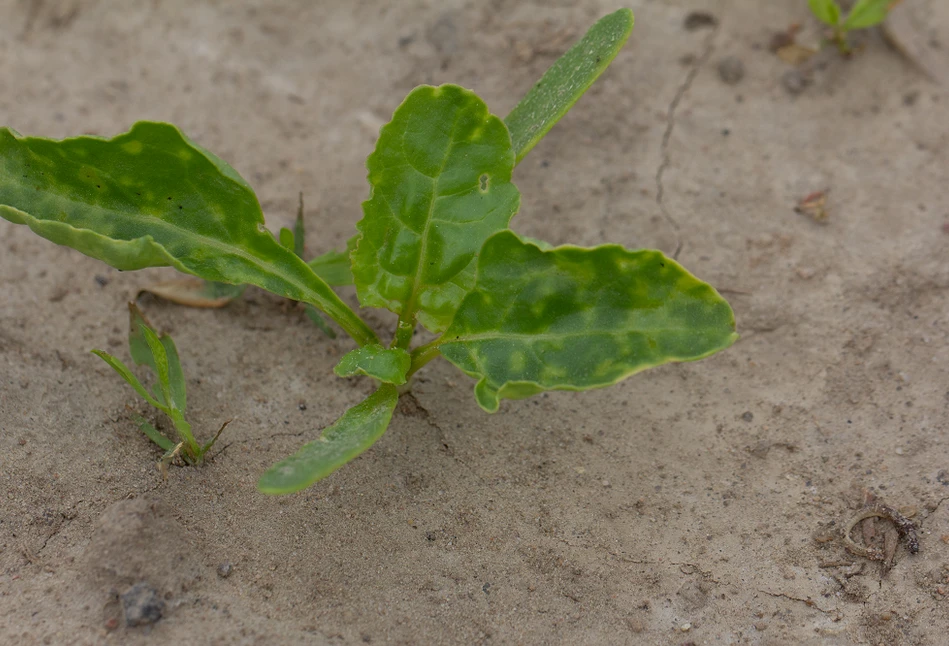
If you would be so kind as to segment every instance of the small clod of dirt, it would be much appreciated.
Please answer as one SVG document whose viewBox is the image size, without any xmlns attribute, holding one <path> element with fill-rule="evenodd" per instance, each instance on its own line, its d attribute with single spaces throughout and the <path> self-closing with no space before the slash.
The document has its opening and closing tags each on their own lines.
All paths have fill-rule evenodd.
<svg viewBox="0 0 949 646">
<path fill-rule="evenodd" d="M 781 84 L 790 95 L 800 95 L 807 87 L 811 83 L 810 79 L 798 70 L 792 69 L 784 73 L 781 78 Z"/>
<path fill-rule="evenodd" d="M 155 623 L 163 616 L 165 605 L 157 591 L 145 582 L 139 582 L 121 595 L 122 604 L 126 623 L 128 627 L 136 627 Z"/>
<path fill-rule="evenodd" d="M 712 13 L 701 11 L 693 11 L 686 16 L 683 25 L 686 30 L 693 31 L 704 28 L 712 28 L 718 25 L 718 18 Z"/>
</svg>

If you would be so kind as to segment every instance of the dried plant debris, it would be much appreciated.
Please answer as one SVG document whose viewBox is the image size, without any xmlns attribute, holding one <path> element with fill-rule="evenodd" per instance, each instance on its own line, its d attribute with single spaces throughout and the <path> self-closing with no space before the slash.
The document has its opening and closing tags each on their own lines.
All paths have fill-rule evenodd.
<svg viewBox="0 0 949 646">
<path fill-rule="evenodd" d="M 873 545 L 860 545 L 853 540 L 851 534 L 856 526 L 864 520 L 872 518 L 881 518 L 891 521 L 898 531 L 901 537 L 905 539 L 910 553 L 915 554 L 919 552 L 919 543 L 916 526 L 913 522 L 896 510 L 882 503 L 876 502 L 863 508 L 846 523 L 843 533 L 844 544 L 847 550 L 853 554 L 870 560 L 892 562 L 894 548 L 887 549 L 886 544 L 883 548 Z M 865 534 L 864 541 L 868 538 Z"/>
</svg>

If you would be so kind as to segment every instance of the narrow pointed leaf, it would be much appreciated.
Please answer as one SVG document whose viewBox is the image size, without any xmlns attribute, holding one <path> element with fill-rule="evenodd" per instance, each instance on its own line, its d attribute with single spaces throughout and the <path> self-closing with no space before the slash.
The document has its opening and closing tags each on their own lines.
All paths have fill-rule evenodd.
<svg viewBox="0 0 949 646">
<path fill-rule="evenodd" d="M 271 467 L 258 481 L 258 490 L 268 494 L 286 494 L 301 490 L 324 478 L 365 451 L 382 436 L 389 424 L 398 398 L 397 388 L 390 384 L 383 384 L 375 393 L 359 404 L 350 409 L 336 422 L 324 430 L 320 438 L 306 445 L 293 455 Z"/>
<path fill-rule="evenodd" d="M 519 193 L 510 180 L 514 162 L 509 133 L 501 120 L 489 113 L 485 103 L 473 93 L 452 84 L 438 87 L 422 86 L 413 90 L 395 112 L 392 121 L 382 128 L 377 145 L 367 162 L 372 190 L 370 199 L 363 204 L 364 218 L 356 225 L 362 235 L 352 256 L 352 269 L 360 302 L 365 306 L 389 308 L 411 322 L 417 317 L 430 331 L 444 331 L 473 280 L 475 256 L 489 235 L 506 228 L 519 203 Z"/>
<path fill-rule="evenodd" d="M 157 376 L 158 373 L 157 368 L 151 348 L 148 343 L 142 330 L 145 327 L 151 328 L 151 325 L 138 306 L 133 302 L 128 302 L 129 316 L 129 347 L 131 356 L 136 365 L 149 367 Z"/>
<path fill-rule="evenodd" d="M 602 18 L 588 30 L 582 39 L 556 61 L 504 120 L 511 134 L 518 164 L 527 154 L 568 111 L 606 69 L 626 42 L 633 28 L 634 18 L 630 9 L 621 9 Z"/>
<path fill-rule="evenodd" d="M 202 456 L 206 453 L 212 448 L 219 438 L 225 429 L 233 420 L 226 420 L 222 425 L 210 441 L 205 444 L 201 449 Z"/>
<path fill-rule="evenodd" d="M 167 413 L 169 411 L 168 407 L 158 402 L 144 387 L 138 379 L 123 362 L 111 355 L 101 350 L 92 350 L 92 353 L 99 357 L 111 367 L 141 396 L 151 405 L 160 410 Z"/>
<path fill-rule="evenodd" d="M 337 334 L 315 307 L 309 304 L 305 304 L 305 313 L 308 319 L 318 327 L 329 339 L 337 339 Z"/>
<path fill-rule="evenodd" d="M 305 252 L 305 237 L 304 214 L 303 193 L 299 193 L 299 203 L 298 210 L 293 229 L 294 243 L 293 248 L 294 254 L 303 260 Z"/>
<path fill-rule="evenodd" d="M 171 451 L 175 448 L 176 444 L 161 433 L 143 417 L 133 413 L 133 418 L 138 425 L 141 431 L 154 443 L 166 452 Z"/>
<path fill-rule="evenodd" d="M 856 4 L 852 7 L 844 22 L 844 29 L 849 30 L 868 28 L 884 22 L 890 6 L 894 0 L 858 0 Z"/>
<path fill-rule="evenodd" d="M 188 277 L 159 283 L 141 288 L 141 292 L 147 292 L 166 300 L 189 307 L 204 308 L 220 308 L 225 306 L 242 295 L 246 289 L 247 285 L 235 285 L 205 280 L 194 277 Z"/>
<path fill-rule="evenodd" d="M 400 348 L 386 348 L 378 344 L 371 344 L 356 349 L 346 354 L 333 370 L 339 377 L 350 377 L 358 374 L 372 377 L 384 382 L 400 385 L 406 383 L 406 375 L 411 365 L 411 358 L 408 352 Z"/>
<path fill-rule="evenodd" d="M 841 10 L 836 0 L 808 0 L 809 7 L 814 16 L 822 22 L 830 26 L 837 26 L 839 22 Z"/>
<path fill-rule="evenodd" d="M 697 360 L 730 346 L 737 337 L 732 309 L 714 290 L 658 251 L 629 251 L 615 244 L 589 248 L 564 246 L 545 251 L 507 231 L 492 236 L 480 254 L 476 287 L 464 300 L 439 349 L 445 357 L 477 380 L 476 399 L 486 411 L 495 412 L 501 398 L 521 398 L 546 390 L 586 390 L 613 384 L 636 372 L 669 362 Z"/>
<path fill-rule="evenodd" d="M 279 236 L 279 243 L 286 249 L 295 253 L 295 237 L 293 231 L 285 227 L 280 229 Z"/>
<path fill-rule="evenodd" d="M 355 249 L 359 237 L 358 235 L 348 239 L 346 251 L 331 250 L 309 261 L 308 264 L 313 271 L 330 286 L 345 286 L 354 284 L 351 268 L 351 253 Z"/>
<path fill-rule="evenodd" d="M 169 405 L 169 408 L 173 410 L 179 410 L 171 394 L 170 381 L 170 374 L 169 363 L 166 350 L 159 337 L 153 330 L 144 324 L 140 324 L 140 328 L 153 357 L 153 365 L 156 372 L 158 384 L 157 385 L 162 395 L 161 400 Z"/>
<path fill-rule="evenodd" d="M 168 369 L 169 388 L 170 396 L 175 408 L 183 413 L 186 409 L 187 405 L 186 400 L 186 386 L 185 379 L 175 343 L 170 335 L 165 334 L 160 337 L 160 341 L 166 353 Z"/>
<path fill-rule="evenodd" d="M 30 227 L 34 232 L 57 243 L 69 246 L 122 270 L 168 265 L 208 280 L 233 284 L 253 284 L 288 298 L 313 303 L 333 317 L 362 344 L 376 341 L 375 335 L 303 261 L 286 249 L 265 229 L 260 205 L 247 183 L 228 164 L 189 141 L 176 127 L 164 123 L 139 122 L 128 132 L 109 140 L 87 136 L 59 141 L 21 136 L 0 127 L 0 217 Z"/>
</svg>

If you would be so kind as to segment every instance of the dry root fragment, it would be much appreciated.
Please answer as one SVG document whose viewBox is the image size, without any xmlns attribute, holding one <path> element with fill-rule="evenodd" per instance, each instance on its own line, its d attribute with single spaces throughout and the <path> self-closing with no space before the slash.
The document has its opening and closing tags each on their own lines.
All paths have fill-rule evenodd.
<svg viewBox="0 0 949 646">
<path fill-rule="evenodd" d="M 877 503 L 866 507 L 854 516 L 846 525 L 844 529 L 844 543 L 847 550 L 854 554 L 871 560 L 882 561 L 886 559 L 885 551 L 877 547 L 858 545 L 851 537 L 851 533 L 858 523 L 869 518 L 879 517 L 889 520 L 894 524 L 902 537 L 906 539 L 909 550 L 913 555 L 919 552 L 919 545 L 916 526 L 913 522 L 894 509 L 885 505 Z"/>
</svg>

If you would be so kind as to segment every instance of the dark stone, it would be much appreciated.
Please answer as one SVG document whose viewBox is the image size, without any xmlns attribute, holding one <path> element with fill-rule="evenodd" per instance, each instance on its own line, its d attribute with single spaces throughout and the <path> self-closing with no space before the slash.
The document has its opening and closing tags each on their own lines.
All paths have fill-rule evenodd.
<svg viewBox="0 0 949 646">
<path fill-rule="evenodd" d="M 146 583 L 142 582 L 135 585 L 121 595 L 121 599 L 125 617 L 126 624 L 131 627 L 141 626 L 154 623 L 161 619 L 165 608 L 164 602 L 160 597 L 157 591 Z"/>
</svg>

